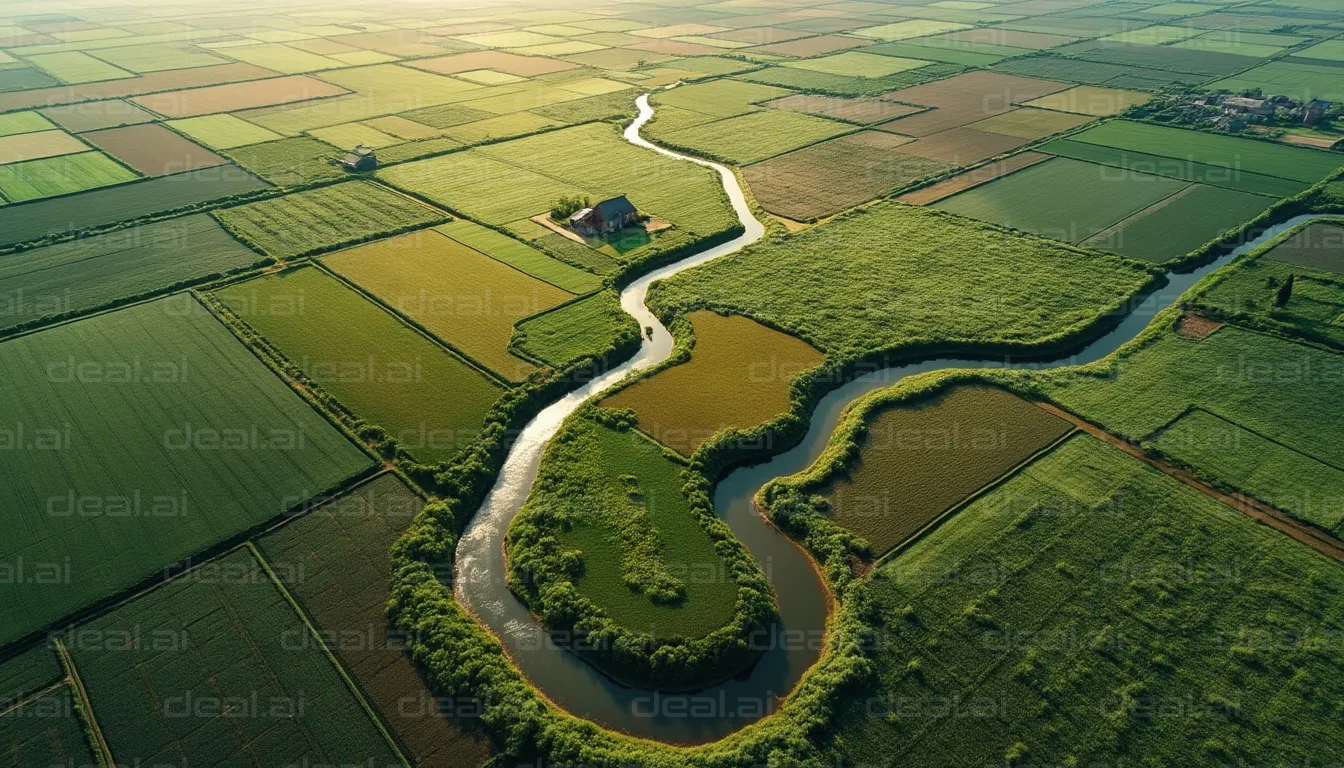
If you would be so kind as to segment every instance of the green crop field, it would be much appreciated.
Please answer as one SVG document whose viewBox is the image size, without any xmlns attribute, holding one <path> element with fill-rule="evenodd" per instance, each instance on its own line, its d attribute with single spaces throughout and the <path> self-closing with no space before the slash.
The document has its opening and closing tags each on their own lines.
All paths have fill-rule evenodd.
<svg viewBox="0 0 1344 768">
<path fill-rule="evenodd" d="M 342 251 L 322 259 L 328 267 L 421 325 L 468 356 L 507 379 L 519 382 L 535 371 L 535 366 L 508 353 L 514 323 L 572 298 L 569 293 L 470 248 L 434 230 L 416 232 Z"/>
<path fill-rule="evenodd" d="M 210 148 L 222 150 L 282 139 L 282 135 L 228 114 L 218 114 L 170 121 L 167 125 Z"/>
<path fill-rule="evenodd" d="M 817 228 L 750 247 L 728 260 L 708 263 L 658 284 L 651 293 L 651 306 L 661 308 L 710 306 L 758 317 L 789 330 L 827 353 L 856 354 L 926 339 L 953 339 L 972 345 L 999 342 L 1036 342 L 1092 324 L 1100 307 L 1114 305 L 1149 284 L 1149 274 L 1117 258 L 1094 256 L 1057 244 L 1003 232 L 920 208 L 885 202 Z"/>
<path fill-rule="evenodd" d="M 1330 154 L 1273 143 L 1126 121 L 1112 121 L 1071 136 L 1070 140 L 1124 150 L 1157 155 L 1185 161 L 1293 180 L 1309 185 L 1319 181 L 1339 167 L 1339 160 Z"/>
<path fill-rule="evenodd" d="M 282 260 L 368 240 L 378 236 L 442 222 L 448 218 L 445 214 L 374 183 L 360 181 L 329 186 L 217 211 L 213 215 L 232 232 L 269 255 Z"/>
<path fill-rule="evenodd" d="M 1236 92 L 1245 89 L 1261 88 L 1267 93 L 1284 94 L 1299 98 L 1318 98 L 1336 101 L 1344 99 L 1344 87 L 1340 83 L 1338 67 L 1287 61 L 1274 61 L 1211 84 L 1210 87 L 1230 90 Z"/>
<path fill-rule="evenodd" d="M 62 765 L 91 766 L 99 764 L 90 748 L 83 722 L 76 707 L 75 698 L 69 686 L 63 686 L 0 712 L 0 742 L 4 747 L 3 755 L 7 765 L 17 766 L 57 766 Z"/>
<path fill-rule="evenodd" d="M 707 83 L 687 85 L 659 94 L 652 100 L 656 105 L 684 109 L 720 118 L 738 115 L 753 111 L 755 105 L 765 101 L 790 95 L 791 91 L 776 87 L 732 80 L 716 80 Z"/>
<path fill-rule="evenodd" d="M 871 594 L 886 634 L 874 658 L 874 678 L 837 711 L 839 754 L 846 762 L 929 766 L 1010 764 L 1024 755 L 1034 764 L 1088 765 L 1125 755 L 1216 764 L 1328 753 L 1342 745 L 1328 712 L 1340 686 L 1333 652 L 1316 650 L 1341 630 L 1332 595 L 1344 586 L 1340 566 L 1087 436 L 1070 440 L 955 516 L 874 574 Z"/>
<path fill-rule="evenodd" d="M 1328 272 L 1344 275 L 1344 227 L 1337 224 L 1315 223 L 1309 225 L 1289 239 L 1277 244 L 1264 255 L 1266 259 Z"/>
<path fill-rule="evenodd" d="M 478 434 L 486 412 L 503 391 L 501 386 L 338 281 L 315 268 L 304 268 L 230 286 L 216 294 L 232 311 L 265 336 L 279 351 L 359 418 L 385 429 L 406 450 L 424 462 L 448 461 Z"/>
<path fill-rule="evenodd" d="M 520 350 L 557 368 L 561 368 L 584 357 L 610 348 L 639 336 L 641 332 L 636 322 L 622 310 L 614 292 L 603 291 L 518 323 L 518 330 L 522 337 L 518 344 Z"/>
<path fill-rule="evenodd" d="M 959 387 L 943 393 L 932 399 L 883 409 L 867 422 L 857 455 L 839 476 L 828 479 L 817 491 L 827 498 L 830 515 L 837 523 L 866 538 L 876 556 L 891 550 L 972 494 L 1072 431 L 1071 424 L 1005 391 L 988 387 Z"/>
<path fill-rule="evenodd" d="M 393 475 L 385 474 L 259 538 L 256 544 L 273 571 L 324 636 L 339 639 L 332 647 L 382 715 L 395 736 L 421 764 L 480 766 L 488 755 L 487 743 L 477 736 L 470 736 L 446 717 L 427 711 L 422 701 L 432 697 L 400 646 L 403 642 L 388 631 L 386 611 L 390 585 L 390 548 L 424 506 L 423 500 Z"/>
<path fill-rule="evenodd" d="M 913 58 L 905 58 L 895 55 L 877 55 L 863 52 L 849 51 L 828 56 L 786 63 L 784 66 L 829 74 L 856 77 L 883 77 L 928 65 L 930 62 Z"/>
<path fill-rule="evenodd" d="M 35 693 L 56 683 L 66 676 L 54 649 L 42 642 L 0 663 L 0 711 Z"/>
<path fill-rule="evenodd" d="M 116 184 L 137 179 L 137 175 L 101 152 L 83 152 L 78 154 L 59 156 L 5 165 L 0 173 L 0 195 L 9 202 L 19 202 L 60 195 L 64 195 Z"/>
<path fill-rule="evenodd" d="M 179 283 L 244 268 L 259 261 L 261 257 L 234 239 L 207 215 L 197 214 L 178 219 L 150 223 L 110 233 L 30 250 L 20 257 L 0 259 L 0 331 L 47 317 L 66 315 L 98 308 L 115 301 L 162 290 Z"/>
<path fill-rule="evenodd" d="M 823 354 L 800 340 L 742 317 L 723 316 L 703 310 L 689 314 L 696 340 L 689 360 L 638 382 L 601 401 L 605 408 L 634 410 L 641 430 L 686 456 L 723 428 L 749 429 L 788 412 L 790 401 L 789 383 L 801 373 L 822 363 Z"/>
<path fill-rule="evenodd" d="M 1119 223 L 1116 227 L 1083 242 L 1086 246 L 1115 252 L 1128 257 L 1153 262 L 1164 262 L 1190 252 L 1222 234 L 1257 216 L 1273 204 L 1273 199 L 1222 188 L 1197 184 Z"/>
<path fill-rule="evenodd" d="M 238 550 L 168 582 L 70 631 L 67 642 L 101 728 L 113 755 L 170 757 L 185 764 L 223 762 L 297 764 L 335 764 L 341 761 L 370 765 L 396 765 L 395 754 L 314 637 L 261 565 L 247 550 Z M 120 639 L 138 632 L 141 641 L 132 645 Z"/>
<path fill-rule="evenodd" d="M 1049 142 L 1041 147 L 1043 151 L 1063 157 L 1145 173 L 1186 180 L 1243 192 L 1275 197 L 1291 196 L 1303 191 L 1310 185 L 1305 182 L 1269 175 L 1249 172 L 1233 165 L 1230 160 L 1214 160 L 1213 164 L 1198 163 L 1185 159 L 1175 158 L 1080 142 L 1070 137 Z"/>
<path fill-rule="evenodd" d="M 207 201 L 266 189 L 268 184 L 231 164 L 139 181 L 133 185 L 94 190 L 56 199 L 33 202 L 20 206 L 0 207 L 0 245 L 8 245 L 85 228 L 101 226 L 194 205 Z"/>
<path fill-rule="evenodd" d="M 1318 425 L 1344 415 L 1344 394 L 1335 382 L 1340 375 L 1340 359 L 1332 352 L 1226 326 L 1205 339 L 1193 343 L 1168 332 L 1121 359 L 1118 374 L 1108 379 L 1082 374 L 1057 374 L 1048 378 L 1044 392 L 1065 407 L 1121 435 L 1136 439 L 1146 438 L 1181 415 L 1189 406 L 1194 405 L 1332 466 L 1344 466 L 1344 437 L 1331 430 L 1319 430 Z"/>
<path fill-rule="evenodd" d="M 1056 158 L 961 193 L 935 204 L 937 209 L 1075 243 L 1088 239 L 1126 218 L 1183 190 L 1188 184 L 1183 181 L 1102 166 L 1065 158 Z"/>
<path fill-rule="evenodd" d="M 381 170 L 380 179 L 490 224 L 501 224 L 546 212 L 559 197 L 587 195 L 595 199 L 624 193 L 640 211 L 670 220 L 680 230 L 706 236 L 728 229 L 735 222 L 713 171 L 646 152 L 623 141 L 611 125 L 597 123 L 561 130 Z M 601 164 L 586 160 L 595 154 L 605 157 Z"/>
<path fill-rule="evenodd" d="M 519 559 L 527 556 L 516 551 L 526 529 L 535 528 L 555 536 L 560 547 L 579 551 L 583 564 L 582 574 L 572 580 L 575 590 L 622 627 L 660 637 L 700 638 L 730 622 L 737 599 L 737 588 L 729 579 L 704 577 L 724 568 L 713 542 L 692 513 L 681 490 L 683 466 L 665 455 L 660 447 L 632 431 L 620 431 L 583 416 L 566 423 L 562 437 L 550 443 L 538 483 L 510 530 L 510 558 Z M 661 589 L 679 593 L 679 599 L 654 599 Z"/>
<path fill-rule="evenodd" d="M 0 136 L 9 136 L 51 130 L 58 127 L 38 112 L 27 111 L 0 115 Z"/>
<path fill-rule="evenodd" d="M 1054 56 L 1028 57 L 1005 60 L 992 66 L 995 71 L 1030 77 L 1118 89 L 1155 91 L 1174 86 L 1187 86 L 1204 84 L 1208 80 L 1207 76 L 1163 70 Z"/>
<path fill-rule="evenodd" d="M 494 230 L 464 219 L 458 219 L 435 228 L 440 232 L 463 244 L 531 275 L 575 294 L 587 293 L 601 287 L 603 281 L 597 275 L 574 267 L 537 250 L 520 241 Z"/>
<path fill-rule="evenodd" d="M 672 145 L 689 149 L 700 154 L 724 158 L 730 162 L 740 164 L 752 163 L 853 130 L 851 125 L 809 115 L 775 110 L 769 110 L 714 121 L 660 134 L 660 140 Z"/>
<path fill-rule="evenodd" d="M 1344 518 L 1344 510 L 1335 500 L 1344 499 L 1344 470 L 1329 465 L 1244 429 L 1238 425 L 1202 410 L 1192 410 L 1159 433 L 1153 443 L 1165 454 L 1194 467 L 1223 486 L 1237 489 L 1339 535 Z"/>
<path fill-rule="evenodd" d="M 12 597 L 0 605 L 0 643 L 23 636 L 91 602 L 122 590 L 173 562 L 278 515 L 288 507 L 359 472 L 372 462 L 300 399 L 192 298 L 176 295 L 0 343 L 0 383 L 8 394 L 0 404 L 0 441 L 12 450 L 0 471 L 10 492 L 0 503 L 0 517 L 8 522 L 3 558 L 7 564 L 24 563 L 29 578 L 8 589 Z"/>
<path fill-rule="evenodd" d="M 287 139 L 238 147 L 224 153 L 240 165 L 273 184 L 280 186 L 291 186 L 343 177 L 346 171 L 330 162 L 342 154 L 336 148 L 317 140 L 305 137 Z"/>
</svg>

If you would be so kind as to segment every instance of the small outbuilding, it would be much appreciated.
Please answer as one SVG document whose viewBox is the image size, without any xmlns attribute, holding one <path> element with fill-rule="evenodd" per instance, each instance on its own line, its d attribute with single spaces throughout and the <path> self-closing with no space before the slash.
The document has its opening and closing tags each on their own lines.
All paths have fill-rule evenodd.
<svg viewBox="0 0 1344 768">
<path fill-rule="evenodd" d="M 569 221 L 572 228 L 582 234 L 608 234 L 616 232 L 639 221 L 639 213 L 626 196 L 622 195 L 601 201 L 589 208 L 581 209 L 570 216 Z"/>
<path fill-rule="evenodd" d="M 342 159 L 342 163 L 348 170 L 359 172 L 376 170 L 377 166 L 377 160 L 374 150 L 363 145 L 358 145 Z"/>
</svg>

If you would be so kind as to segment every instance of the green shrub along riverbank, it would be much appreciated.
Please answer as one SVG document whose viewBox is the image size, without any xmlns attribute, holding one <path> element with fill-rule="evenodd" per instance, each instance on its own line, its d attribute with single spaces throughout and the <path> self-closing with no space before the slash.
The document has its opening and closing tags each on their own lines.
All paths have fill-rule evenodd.
<svg viewBox="0 0 1344 768">
<path fill-rule="evenodd" d="M 690 689 L 737 674 L 757 657 L 746 640 L 753 632 L 766 629 L 775 618 L 774 595 L 759 568 L 725 523 L 715 516 L 707 484 L 667 450 L 633 430 L 633 414 L 586 406 L 569 419 L 550 444 L 528 501 L 510 527 L 506 541 L 511 588 L 549 628 L 574 632 L 584 655 L 614 677 L 648 687 Z"/>
</svg>

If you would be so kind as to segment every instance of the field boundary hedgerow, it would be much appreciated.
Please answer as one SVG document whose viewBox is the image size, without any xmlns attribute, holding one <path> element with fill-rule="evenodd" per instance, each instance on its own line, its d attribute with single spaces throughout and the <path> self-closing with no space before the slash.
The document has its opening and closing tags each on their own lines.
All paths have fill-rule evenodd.
<svg viewBox="0 0 1344 768">
<path fill-rule="evenodd" d="M 63 642 L 59 637 L 52 636 L 51 640 L 55 652 L 66 674 L 66 680 L 77 700 L 81 723 L 100 763 L 108 768 L 117 765 L 97 720 L 86 689 L 75 664 Z"/>
</svg>

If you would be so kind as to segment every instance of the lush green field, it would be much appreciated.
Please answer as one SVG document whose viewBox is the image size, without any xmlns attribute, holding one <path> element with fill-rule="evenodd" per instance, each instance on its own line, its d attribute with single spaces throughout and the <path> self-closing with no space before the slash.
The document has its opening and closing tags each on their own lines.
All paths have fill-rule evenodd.
<svg viewBox="0 0 1344 768">
<path fill-rule="evenodd" d="M 305 137 L 298 137 L 234 148 L 224 153 L 236 162 L 272 184 L 280 186 L 294 186 L 307 183 L 344 177 L 346 170 L 330 162 L 342 155 L 338 149 L 320 141 Z"/>
<path fill-rule="evenodd" d="M 1333 605 L 1344 581 L 1340 566 L 1091 438 L 1079 435 L 956 515 L 874 574 L 871 591 L 882 627 L 873 683 L 840 706 L 837 758 L 874 765 L 1073 765 L 1201 762 L 1220 765 L 1316 762 L 1344 747 L 1330 713 L 1341 687 L 1332 639 L 1344 628 Z"/>
<path fill-rule="evenodd" d="M 35 693 L 60 681 L 65 675 L 54 649 L 42 642 L 11 657 L 0 663 L 0 712 Z"/>
<path fill-rule="evenodd" d="M 263 258 L 234 239 L 207 215 L 199 214 L 153 223 L 31 250 L 16 256 L 0 258 L 0 330 L 50 317 L 91 310 L 122 299 L 162 290 L 178 283 L 249 266 Z"/>
<path fill-rule="evenodd" d="M 435 228 L 440 232 L 465 245 L 540 279 L 574 294 L 587 293 L 601 287 L 602 281 L 599 276 L 572 266 L 537 250 L 520 241 L 494 230 L 464 219 L 458 219 Z"/>
<path fill-rule="evenodd" d="M 655 154 L 626 143 L 611 125 L 596 123 L 481 147 L 473 150 L 385 169 L 378 173 L 386 181 L 489 224 L 501 224 L 546 212 L 558 198 L 585 194 L 594 199 L 624 193 L 640 211 L 669 220 L 681 231 L 705 236 L 726 230 L 736 224 L 714 171 Z M 589 157 L 602 156 L 605 161 L 593 164 Z"/>
<path fill-rule="evenodd" d="M 1128 257 L 1153 262 L 1164 262 L 1190 252 L 1228 231 L 1257 216 L 1274 203 L 1272 198 L 1216 187 L 1197 184 L 1170 198 L 1119 223 L 1118 227 L 1106 231 L 1084 242 L 1085 246 L 1115 252 Z"/>
<path fill-rule="evenodd" d="M 238 550 L 180 576 L 70 631 L 67 642 L 107 742 L 119 761 L 170 759 L 186 764 L 237 763 L 394 765 L 398 759 L 325 652 L 264 569 L 247 550 Z"/>
<path fill-rule="evenodd" d="M 1265 93 L 1284 94 L 1300 98 L 1317 98 L 1335 101 L 1344 99 L 1344 87 L 1340 83 L 1338 67 L 1291 61 L 1272 61 L 1256 68 L 1213 83 L 1210 87 L 1230 90 L 1236 92 L 1245 89 L 1261 88 Z"/>
<path fill-rule="evenodd" d="M 688 315 L 696 338 L 688 360 L 635 383 L 601 401 L 605 408 L 634 410 L 640 429 L 674 450 L 688 456 L 718 431 L 727 428 L 748 429 L 776 418 L 790 410 L 790 381 L 824 361 L 822 353 L 798 339 L 742 317 L 721 315 L 699 310 Z"/>
<path fill-rule="evenodd" d="M 570 421 L 549 448 L 530 498 L 510 529 L 508 556 L 516 578 L 550 546 L 576 551 L 583 565 L 580 575 L 535 575 L 555 583 L 527 584 L 532 610 L 553 625 L 565 616 L 560 584 L 569 580 L 580 598 L 590 602 L 623 629 L 662 638 L 702 638 L 731 622 L 737 600 L 737 586 L 727 577 L 713 541 L 693 515 L 681 490 L 683 466 L 663 453 L 663 449 L 634 432 L 614 429 L 585 416 Z M 537 535 L 556 537 L 549 543 Z"/>
<path fill-rule="evenodd" d="M 823 73 L 854 77 L 882 77 L 929 65 L 930 62 L 912 58 L 904 58 L 895 54 L 879 55 L 864 52 L 848 51 L 832 55 L 785 63 L 784 66 Z"/>
<path fill-rule="evenodd" d="M 1264 255 L 1265 259 L 1309 268 L 1344 275 L 1344 227 L 1339 224 L 1315 223 L 1309 225 L 1287 240 L 1276 245 Z"/>
<path fill-rule="evenodd" d="M 1320 180 L 1339 167 L 1339 159 L 1330 154 L 1273 143 L 1126 121 L 1112 121 L 1071 136 L 1070 140 L 1131 151 L 1168 157 L 1190 162 L 1295 180 L 1310 185 Z"/>
<path fill-rule="evenodd" d="M 517 343 L 520 350 L 555 367 L 561 368 L 585 356 L 609 349 L 640 336 L 641 330 L 633 319 L 622 310 L 615 293 L 611 291 L 604 291 L 518 323 L 518 330 L 522 337 Z"/>
<path fill-rule="evenodd" d="M 387 473 L 259 538 L 256 543 L 266 561 L 330 644 L 413 759 L 425 765 L 480 766 L 488 755 L 488 745 L 478 736 L 471 736 L 429 707 L 432 696 L 401 647 L 404 642 L 388 631 L 386 611 L 390 584 L 390 548 L 424 506 L 424 501 L 395 476 Z"/>
<path fill-rule="evenodd" d="M 7 395 L 0 404 L 0 443 L 10 450 L 0 470 L 7 493 L 0 502 L 0 515 L 9 531 L 1 555 L 6 568 L 18 570 L 0 607 L 0 643 L 18 638 L 92 602 L 126 588 L 166 566 L 282 513 L 286 508 L 363 470 L 371 461 L 289 389 L 193 299 L 181 294 L 20 337 L 0 344 L 0 383 Z"/>
<path fill-rule="evenodd" d="M 374 183 L 360 181 L 324 187 L 217 211 L 213 215 L 236 235 L 277 259 L 288 259 L 422 226 L 442 222 L 448 218 L 445 214 Z"/>
<path fill-rule="evenodd" d="M 25 205 L 0 207 L 0 245 L 8 245 L 36 239 L 49 235 L 105 225 L 198 204 L 206 201 L 266 189 L 268 184 L 231 164 L 141 181 L 133 185 L 94 190 L 57 199 L 33 202 Z"/>
<path fill-rule="evenodd" d="M 1074 243 L 1088 239 L 1126 218 L 1179 192 L 1187 186 L 1186 182 L 1057 157 L 935 203 L 934 208 Z"/>
<path fill-rule="evenodd" d="M 1149 274 L 1117 258 L 1096 257 L 1065 246 L 1004 232 L 921 208 L 885 202 L 819 227 L 750 247 L 728 259 L 701 266 L 656 285 L 651 293 L 652 307 L 689 309 L 707 306 L 753 315 L 793 332 L 829 354 L 853 355 L 920 342 L 949 341 L 978 346 L 996 343 L 1035 343 L 1089 326 L 1104 307 L 1116 305 L 1149 282 Z"/>
<path fill-rule="evenodd" d="M 1321 423 L 1330 423 L 1344 415 L 1344 392 L 1337 383 L 1344 378 L 1344 358 L 1327 351 L 1228 326 L 1200 341 L 1188 341 L 1168 331 L 1117 362 L 1117 373 L 1109 378 L 1077 373 L 1059 373 L 1045 378 L 1044 392 L 1069 409 L 1131 439 L 1144 439 L 1182 414 L 1192 404 L 1328 464 L 1344 467 L 1344 436 L 1333 430 L 1320 430 Z"/>
<path fill-rule="evenodd" d="M 19 202 L 60 195 L 65 195 L 117 184 L 138 178 L 136 174 L 99 151 L 75 154 L 16 163 L 5 166 L 0 178 L 0 196 L 10 202 Z"/>
<path fill-rule="evenodd" d="M 994 70 L 1023 76 L 1118 89 L 1154 91 L 1169 87 L 1199 85 L 1210 79 L 1205 76 L 1140 67 L 1052 56 L 1040 57 L 1026 57 L 1006 60 L 993 65 Z"/>
<path fill-rule="evenodd" d="M 659 140 L 673 146 L 689 149 L 699 154 L 721 158 L 737 164 L 752 163 L 853 130 L 851 125 L 809 115 L 775 110 L 767 110 L 710 122 L 660 134 Z"/>
<path fill-rule="evenodd" d="M 573 295 L 476 251 L 435 230 L 415 232 L 341 251 L 322 259 L 328 267 L 380 299 L 385 304 L 406 315 L 471 358 L 509 380 L 520 381 L 535 371 L 535 366 L 508 353 L 514 323 L 570 299 Z"/>
<path fill-rule="evenodd" d="M 219 114 L 169 121 L 166 125 L 211 148 L 221 150 L 231 149 L 252 144 L 275 141 L 284 137 L 280 134 L 228 114 Z"/>
<path fill-rule="evenodd" d="M 222 289 L 216 294 L 236 314 L 256 329 L 312 381 L 327 391 L 357 417 L 385 429 L 398 444 L 423 462 L 448 461 L 478 434 L 486 412 L 502 392 L 500 385 L 330 276 L 312 267 L 259 278 Z"/>
<path fill-rule="evenodd" d="M 865 538 L 878 556 L 899 545 L 948 510 L 1072 430 L 1069 423 L 1003 390 L 987 387 L 962 387 L 941 393 L 933 398 L 880 410 L 867 424 L 854 460 L 815 490 L 825 496 L 832 520 Z"/>
<path fill-rule="evenodd" d="M 1075 141 L 1071 138 L 1052 141 L 1042 146 L 1042 151 L 1068 158 L 1126 169 L 1136 172 L 1192 181 L 1244 192 L 1277 197 L 1291 196 L 1307 189 L 1307 183 L 1265 174 L 1253 173 L 1235 167 L 1228 160 L 1216 161 L 1212 164 L 1197 163 L 1186 159 L 1173 158 Z"/>
<path fill-rule="evenodd" d="M 67 685 L 0 713 L 0 743 L 3 747 L 3 758 L 5 766 L 91 766 L 99 764 L 89 746 L 84 725 L 77 708 L 74 695 Z"/>
<path fill-rule="evenodd" d="M 659 108 L 666 106 L 697 112 L 719 118 L 745 114 L 756 109 L 753 105 L 772 99 L 790 95 L 792 91 L 772 86 L 724 79 L 709 82 L 686 85 L 656 95 L 651 101 Z"/>
<path fill-rule="evenodd" d="M 1194 467 L 1218 484 L 1239 490 L 1339 535 L 1344 517 L 1344 471 L 1255 434 L 1233 423 L 1202 410 L 1192 410 L 1161 431 L 1153 442 L 1164 453 Z"/>
</svg>

